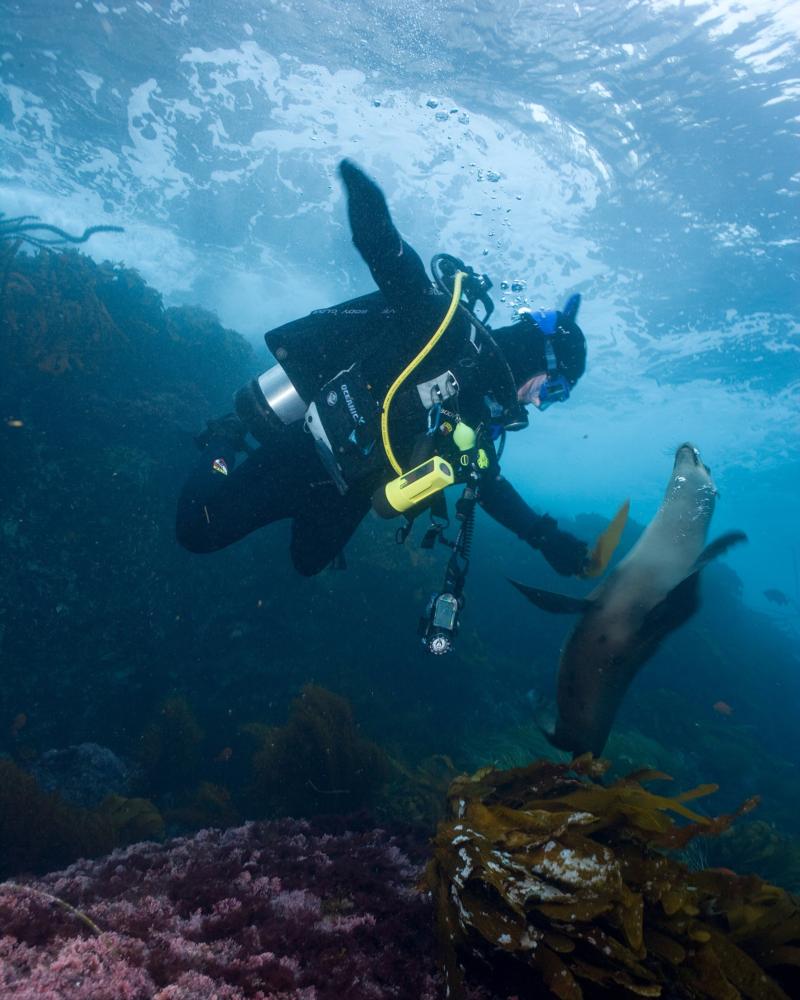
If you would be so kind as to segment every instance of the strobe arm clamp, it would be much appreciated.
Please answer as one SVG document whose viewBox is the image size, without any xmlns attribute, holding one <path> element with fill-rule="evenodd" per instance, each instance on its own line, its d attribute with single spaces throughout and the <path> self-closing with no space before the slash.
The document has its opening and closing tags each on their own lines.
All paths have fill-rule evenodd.
<svg viewBox="0 0 800 1000">
<path fill-rule="evenodd" d="M 440 534 L 439 539 L 453 550 L 448 560 L 442 588 L 432 596 L 420 621 L 419 631 L 425 649 L 436 656 L 452 651 L 459 624 L 459 617 L 465 603 L 464 589 L 468 570 L 477 498 L 477 488 L 471 484 L 465 488 L 464 493 L 457 504 L 456 516 L 461 523 L 455 542 L 451 542 Z"/>
</svg>

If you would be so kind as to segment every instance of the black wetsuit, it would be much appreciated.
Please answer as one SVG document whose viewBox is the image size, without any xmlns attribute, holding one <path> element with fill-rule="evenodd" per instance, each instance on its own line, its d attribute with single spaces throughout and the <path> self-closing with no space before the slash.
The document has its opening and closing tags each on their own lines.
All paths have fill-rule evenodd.
<svg viewBox="0 0 800 1000">
<path fill-rule="evenodd" d="M 292 519 L 291 556 L 295 568 L 304 575 L 314 575 L 334 560 L 370 508 L 373 489 L 395 475 L 387 463 L 341 493 L 328 474 L 302 421 L 286 426 L 279 424 L 256 451 L 236 466 L 236 446 L 228 433 L 209 434 L 202 456 L 181 490 L 177 515 L 177 536 L 182 545 L 194 552 L 210 552 L 226 546 L 260 527 L 285 518 Z M 433 286 L 417 253 L 403 241 L 393 224 L 381 190 L 354 165 L 346 161 L 341 165 L 354 244 L 364 258 L 382 295 L 366 341 L 362 336 L 361 361 L 368 379 L 382 398 L 392 381 L 428 341 L 446 313 L 451 300 Z M 469 312 L 461 308 L 434 349 L 398 392 L 391 408 L 391 438 L 398 460 L 406 470 L 427 427 L 427 413 L 417 386 L 445 371 L 454 373 L 459 391 L 442 405 L 452 409 L 471 427 L 503 426 L 516 403 L 516 391 L 506 362 L 479 337 Z M 496 520 L 542 552 L 560 572 L 578 572 L 586 550 L 582 542 L 556 530 L 554 519 L 536 514 L 500 473 L 487 433 L 491 464 L 479 487 L 481 506 Z M 294 370 L 281 344 L 292 344 L 290 324 L 286 338 L 266 338 L 303 397 L 323 378 L 327 344 L 334 355 L 347 335 L 336 329 L 345 307 L 320 310 L 318 328 L 311 327 L 316 350 L 307 350 Z M 557 538 L 570 549 L 560 568 L 547 552 L 547 540 Z M 213 470 L 213 464 L 218 457 L 227 464 L 228 475 Z M 333 357 L 329 378 L 343 367 L 342 357 Z"/>
</svg>

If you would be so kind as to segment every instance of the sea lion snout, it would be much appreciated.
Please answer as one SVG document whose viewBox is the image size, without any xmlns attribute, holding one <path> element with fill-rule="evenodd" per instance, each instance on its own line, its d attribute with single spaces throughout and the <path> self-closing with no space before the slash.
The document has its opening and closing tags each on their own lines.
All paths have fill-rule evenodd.
<svg viewBox="0 0 800 1000">
<path fill-rule="evenodd" d="M 681 460 L 691 459 L 694 465 L 701 464 L 699 449 L 690 442 L 685 442 L 676 449 L 675 460 L 676 465 Z"/>
<path fill-rule="evenodd" d="M 684 442 L 676 451 L 673 471 L 673 475 L 677 475 L 681 474 L 686 475 L 690 472 L 699 471 L 701 476 L 710 483 L 711 481 L 711 469 L 703 462 L 698 448 L 690 442 Z"/>
</svg>

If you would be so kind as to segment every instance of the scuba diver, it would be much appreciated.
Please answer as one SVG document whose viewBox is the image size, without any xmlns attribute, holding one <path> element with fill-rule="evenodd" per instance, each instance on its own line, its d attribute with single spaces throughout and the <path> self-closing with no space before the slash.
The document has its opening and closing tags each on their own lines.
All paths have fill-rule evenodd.
<svg viewBox="0 0 800 1000">
<path fill-rule="evenodd" d="M 345 187 L 353 243 L 368 266 L 379 291 L 316 312 L 266 333 L 265 340 L 277 363 L 235 395 L 235 412 L 211 421 L 197 440 L 202 455 L 181 490 L 177 513 L 177 539 L 190 552 L 218 551 L 262 526 L 284 518 L 292 519 L 290 551 L 294 568 L 310 577 L 334 562 L 371 507 L 386 517 L 404 514 L 409 522 L 422 510 L 429 509 L 439 533 L 446 522 L 442 490 L 456 481 L 466 486 L 457 515 L 470 530 L 474 503 L 536 550 L 561 575 L 580 575 L 587 566 L 587 544 L 558 527 L 552 516 L 536 514 L 500 473 L 498 459 L 506 433 L 528 426 L 527 405 L 540 410 L 567 399 L 585 369 L 586 343 L 575 317 L 581 298 L 574 294 L 562 311 L 534 312 L 522 309 L 515 324 L 492 331 L 488 326 L 490 280 L 444 253 L 433 258 L 433 283 L 417 253 L 400 237 L 379 186 L 351 160 L 342 160 L 338 170 Z M 486 312 L 481 321 L 474 311 L 479 301 Z"/>
</svg>

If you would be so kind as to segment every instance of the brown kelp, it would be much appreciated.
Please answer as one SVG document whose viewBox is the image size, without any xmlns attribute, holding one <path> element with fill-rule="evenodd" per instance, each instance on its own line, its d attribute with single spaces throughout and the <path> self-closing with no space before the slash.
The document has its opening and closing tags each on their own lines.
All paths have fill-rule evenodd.
<svg viewBox="0 0 800 1000">
<path fill-rule="evenodd" d="M 739 877 L 725 869 L 693 872 L 665 852 L 683 847 L 696 836 L 722 833 L 732 823 L 733 814 L 710 819 L 691 810 L 685 803 L 715 791 L 717 786 L 704 786 L 670 797 L 646 790 L 643 783 L 668 777 L 658 772 L 638 772 L 606 786 L 599 781 L 609 765 L 588 755 L 566 764 L 543 761 L 508 771 L 485 770 L 455 779 L 448 794 L 450 817 L 438 830 L 425 881 L 434 894 L 450 996 L 464 996 L 469 973 L 489 973 L 495 990 L 501 984 L 521 997 L 548 995 L 570 1000 L 599 995 L 768 1000 L 787 1000 L 800 967 L 800 910 L 794 897 L 754 876 Z M 748 811 L 756 802 L 749 799 L 736 813 Z"/>
<path fill-rule="evenodd" d="M 37 248 L 49 248 L 71 244 L 81 244 L 89 240 L 92 235 L 103 232 L 124 232 L 122 227 L 110 225 L 97 225 L 85 228 L 80 236 L 73 235 L 54 225 L 41 222 L 38 216 L 28 215 L 9 217 L 4 213 L 0 213 L 0 240 L 12 242 L 26 243 Z"/>
<path fill-rule="evenodd" d="M 269 813 L 304 815 L 349 811 L 367 805 L 392 774 L 390 759 L 379 746 L 361 735 L 348 700 L 317 685 L 307 684 L 292 703 L 287 724 L 282 727 L 259 727 L 261 747 L 253 757 L 254 803 L 259 811 L 266 806 Z"/>
<path fill-rule="evenodd" d="M 458 770 L 448 755 L 431 755 L 412 765 L 407 765 L 393 757 L 391 761 L 394 771 L 394 777 L 384 788 L 374 807 L 377 815 L 382 823 L 397 824 L 414 827 L 425 833 L 426 837 L 432 836 L 445 813 L 447 791 Z"/>
<path fill-rule="evenodd" d="M 762 819 L 758 819 L 751 822 L 738 824 L 726 832 L 715 842 L 710 856 L 713 864 L 732 867 L 741 872 L 756 873 L 796 894 L 800 893 L 800 837 L 783 832 L 775 823 Z"/>
<path fill-rule="evenodd" d="M 139 739 L 137 756 L 146 788 L 150 794 L 174 794 L 192 784 L 199 772 L 202 745 L 204 734 L 191 707 L 182 696 L 170 696 L 159 704 Z"/>
<path fill-rule="evenodd" d="M 107 225 L 97 225 L 85 228 L 81 235 L 73 235 L 54 225 L 41 222 L 37 216 L 27 215 L 9 217 L 0 211 L 0 300 L 2 298 L 8 285 L 12 280 L 23 288 L 31 288 L 20 275 L 11 271 L 12 261 L 24 244 L 40 250 L 53 250 L 65 246 L 85 243 L 95 234 L 105 232 L 123 232 L 122 227 Z"/>
<path fill-rule="evenodd" d="M 33 777 L 10 760 L 4 759 L 0 761 L 0 878 L 26 871 L 40 871 L 73 861 L 77 857 L 93 857 L 108 853 L 113 848 L 146 838 L 160 838 L 164 832 L 163 820 L 150 800 L 110 795 L 94 809 L 79 808 L 64 800 L 57 793 L 44 791 Z"/>
</svg>

